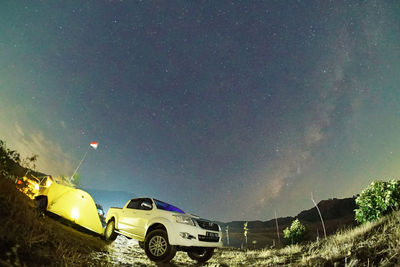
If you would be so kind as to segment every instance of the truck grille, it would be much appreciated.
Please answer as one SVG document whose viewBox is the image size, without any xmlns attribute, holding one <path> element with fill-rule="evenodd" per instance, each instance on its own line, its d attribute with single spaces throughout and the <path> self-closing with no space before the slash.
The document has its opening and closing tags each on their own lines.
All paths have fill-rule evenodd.
<svg viewBox="0 0 400 267">
<path fill-rule="evenodd" d="M 198 239 L 199 241 L 210 242 L 219 242 L 219 237 L 217 236 L 212 236 L 198 235 Z"/>
<path fill-rule="evenodd" d="M 207 230 L 218 231 L 219 231 L 219 228 L 217 224 L 209 221 L 202 220 L 196 219 L 197 222 L 200 227 Z"/>
</svg>

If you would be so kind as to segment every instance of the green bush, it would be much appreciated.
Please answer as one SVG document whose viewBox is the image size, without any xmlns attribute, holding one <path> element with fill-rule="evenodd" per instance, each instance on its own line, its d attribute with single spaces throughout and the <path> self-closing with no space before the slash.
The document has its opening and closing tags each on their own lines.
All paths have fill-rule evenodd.
<svg viewBox="0 0 400 267">
<path fill-rule="evenodd" d="M 0 177 L 6 177 L 13 173 L 12 172 L 12 171 L 15 165 L 15 164 L 19 164 L 21 161 L 20 155 L 18 152 L 8 149 L 4 141 L 0 140 Z"/>
<path fill-rule="evenodd" d="M 388 214 L 394 210 L 398 209 L 400 202 L 400 181 L 396 180 L 391 180 L 387 181 L 374 181 L 365 189 L 361 193 L 356 199 L 356 203 L 359 208 L 355 210 L 355 215 L 356 221 L 360 223 L 371 222 L 375 221 L 384 215 Z"/>
<path fill-rule="evenodd" d="M 305 233 L 306 229 L 304 225 L 297 219 L 294 221 L 293 221 L 290 228 L 288 226 L 287 228 L 283 230 L 284 239 L 291 243 L 291 244 L 295 244 L 299 243 L 302 239 Z"/>
<path fill-rule="evenodd" d="M 25 159 L 21 159 L 21 157 L 19 153 L 6 147 L 6 143 L 0 139 L 0 178 L 4 178 L 7 177 L 12 179 L 18 176 L 21 176 L 29 170 L 30 172 L 35 171 L 36 167 L 36 162 L 38 158 L 38 155 L 33 155 L 30 157 L 26 157 Z"/>
</svg>

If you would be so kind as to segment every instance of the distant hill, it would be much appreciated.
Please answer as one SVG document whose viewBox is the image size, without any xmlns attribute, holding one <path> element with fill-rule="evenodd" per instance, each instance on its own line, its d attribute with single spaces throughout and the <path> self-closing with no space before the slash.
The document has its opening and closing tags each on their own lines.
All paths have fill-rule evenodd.
<svg viewBox="0 0 400 267">
<path fill-rule="evenodd" d="M 354 211 L 357 207 L 355 202 L 355 198 L 346 198 L 344 199 L 337 199 L 323 200 L 318 203 L 318 207 L 320 210 L 324 219 L 326 220 L 342 218 L 350 215 L 354 216 Z M 319 221 L 320 219 L 317 211 L 315 207 L 305 211 L 300 212 L 296 217 L 301 220 L 312 222 Z"/>
<path fill-rule="evenodd" d="M 112 191 L 95 189 L 85 188 L 81 188 L 86 191 L 92 196 L 96 203 L 97 203 L 103 206 L 104 211 L 107 213 L 108 209 L 111 207 L 123 207 L 126 203 L 129 200 L 133 198 L 137 197 L 137 195 L 133 193 L 124 191 Z"/>
<path fill-rule="evenodd" d="M 318 203 L 318 207 L 320 210 L 325 224 L 327 235 L 333 234 L 339 229 L 356 225 L 354 217 L 354 211 L 357 207 L 355 201 L 355 197 L 351 198 L 323 200 Z M 315 240 L 318 236 L 323 238 L 323 230 L 317 209 L 314 206 L 313 208 L 300 212 L 296 217 L 285 217 L 277 218 L 279 228 L 281 244 L 283 239 L 283 229 L 291 225 L 292 221 L 298 218 L 307 228 L 306 240 Z M 270 246 L 275 242 L 276 246 L 279 243 L 276 231 L 276 225 L 275 218 L 267 221 L 248 221 L 248 227 L 249 231 L 248 238 L 248 245 L 254 240 L 258 241 L 256 247 L 260 248 Z M 243 229 L 244 221 L 234 221 L 226 223 L 220 222 L 219 223 L 223 229 L 224 235 L 223 241 L 226 245 L 225 229 L 229 224 L 230 246 L 240 247 L 244 244 Z"/>
</svg>

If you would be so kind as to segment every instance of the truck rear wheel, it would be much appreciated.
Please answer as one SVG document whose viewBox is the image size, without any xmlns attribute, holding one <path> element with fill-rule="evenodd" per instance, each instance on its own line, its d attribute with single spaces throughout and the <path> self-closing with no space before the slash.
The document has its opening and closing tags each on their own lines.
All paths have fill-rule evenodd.
<svg viewBox="0 0 400 267">
<path fill-rule="evenodd" d="M 156 229 L 148 234 L 145 240 L 145 251 L 149 259 L 155 262 L 168 262 L 175 256 L 176 252 L 176 247 L 169 244 L 168 240 L 168 236 L 166 231 L 161 229 Z"/>
<path fill-rule="evenodd" d="M 110 220 L 107 224 L 106 229 L 104 231 L 104 238 L 108 241 L 114 241 L 117 237 L 117 233 L 115 231 L 115 222 L 114 220 Z"/>
<path fill-rule="evenodd" d="M 35 203 L 37 208 L 41 214 L 44 214 L 46 212 L 47 206 L 47 197 L 45 196 L 39 196 L 35 198 Z"/>
<path fill-rule="evenodd" d="M 191 259 L 195 260 L 200 263 L 203 263 L 207 261 L 212 257 L 214 252 L 214 248 L 196 248 L 189 251 L 188 250 L 188 255 Z"/>
</svg>

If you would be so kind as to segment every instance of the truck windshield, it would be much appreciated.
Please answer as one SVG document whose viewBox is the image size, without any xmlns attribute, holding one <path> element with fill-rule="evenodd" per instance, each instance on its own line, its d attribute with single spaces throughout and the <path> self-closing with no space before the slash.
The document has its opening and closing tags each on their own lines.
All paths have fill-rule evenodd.
<svg viewBox="0 0 400 267">
<path fill-rule="evenodd" d="M 174 212 L 183 213 L 185 212 L 174 206 L 167 203 L 163 202 L 159 200 L 154 199 L 155 203 L 157 208 L 162 210 Z"/>
</svg>

